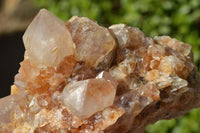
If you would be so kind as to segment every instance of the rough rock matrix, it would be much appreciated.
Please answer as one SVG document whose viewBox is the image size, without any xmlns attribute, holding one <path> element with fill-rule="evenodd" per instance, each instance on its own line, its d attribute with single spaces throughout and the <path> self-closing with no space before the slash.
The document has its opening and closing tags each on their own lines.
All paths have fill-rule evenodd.
<svg viewBox="0 0 200 133">
<path fill-rule="evenodd" d="M 15 80 L 14 84 L 11 88 L 11 95 L 7 97 L 0 99 L 0 133 L 44 133 L 48 132 L 55 133 L 125 133 L 142 133 L 147 125 L 161 119 L 169 119 L 179 117 L 192 109 L 200 106 L 200 77 L 194 64 L 191 51 L 191 46 L 187 44 L 171 38 L 167 36 L 157 36 L 153 38 L 146 37 L 144 33 L 137 28 L 121 24 L 112 25 L 108 28 L 100 26 L 94 21 L 85 17 L 74 16 L 65 23 L 45 9 L 41 9 L 38 14 L 27 29 L 23 37 L 24 44 L 26 49 L 24 59 L 20 64 L 19 73 L 15 76 Z"/>
</svg>

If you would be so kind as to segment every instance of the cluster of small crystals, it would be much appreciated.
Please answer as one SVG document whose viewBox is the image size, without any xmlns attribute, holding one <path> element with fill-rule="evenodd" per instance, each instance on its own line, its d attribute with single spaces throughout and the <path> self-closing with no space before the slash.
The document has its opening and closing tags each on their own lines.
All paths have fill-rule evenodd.
<svg viewBox="0 0 200 133">
<path fill-rule="evenodd" d="M 23 132 L 31 133 L 48 132 L 62 133 L 66 132 L 73 133 L 78 132 L 83 133 L 116 132 L 123 133 L 131 130 L 135 132 L 141 132 L 139 128 L 145 127 L 148 122 L 141 124 L 140 121 L 144 110 L 151 105 L 159 102 L 164 101 L 168 104 L 170 100 L 179 95 L 185 94 L 190 91 L 192 86 L 197 82 L 197 77 L 194 81 L 190 78 L 195 78 L 195 67 L 192 61 L 191 46 L 166 36 L 156 37 L 153 39 L 145 36 L 144 33 L 137 28 L 127 26 L 123 24 L 114 25 L 108 28 L 100 26 L 94 21 L 84 17 L 73 17 L 65 23 L 49 12 L 42 8 L 24 34 L 23 39 L 26 49 L 24 61 L 20 63 L 19 73 L 15 77 L 15 83 L 11 90 L 13 94 L 5 98 L 0 100 L 0 132 L 12 132 L 16 133 Z M 159 118 L 160 113 L 153 113 L 159 115 L 155 117 Z M 170 96 L 166 97 L 163 92 Z M 5 104 L 10 106 L 5 108 Z"/>
<path fill-rule="evenodd" d="M 153 39 L 147 37 L 137 28 L 130 27 L 123 24 L 118 24 L 110 27 L 111 32 L 114 34 L 119 45 L 117 52 L 117 57 L 116 59 L 117 65 L 112 67 L 109 71 L 112 76 L 119 82 L 120 82 L 129 88 L 126 89 L 132 89 L 136 90 L 142 95 L 152 99 L 153 100 L 159 100 L 159 94 L 161 89 L 171 86 L 173 86 L 173 91 L 178 91 L 181 87 L 182 89 L 188 85 L 186 80 L 189 74 L 193 70 L 194 66 L 192 62 L 192 57 L 190 56 L 191 46 L 187 44 L 178 41 L 167 36 L 156 37 Z"/>
</svg>

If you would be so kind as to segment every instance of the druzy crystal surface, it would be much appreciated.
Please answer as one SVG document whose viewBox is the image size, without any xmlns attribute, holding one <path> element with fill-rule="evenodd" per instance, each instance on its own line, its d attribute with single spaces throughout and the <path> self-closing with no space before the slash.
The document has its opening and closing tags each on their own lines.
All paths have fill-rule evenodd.
<svg viewBox="0 0 200 133">
<path fill-rule="evenodd" d="M 195 65 L 194 66 L 190 45 L 179 41 L 168 36 L 157 36 L 153 38 L 146 37 L 144 33 L 138 28 L 128 26 L 124 24 L 119 24 L 113 25 L 108 28 L 100 26 L 94 21 L 88 18 L 75 16 L 70 19 L 65 23 L 45 9 L 41 9 L 24 34 L 23 39 L 26 50 L 24 56 L 24 61 L 21 62 L 19 72 L 15 77 L 14 85 L 11 88 L 11 95 L 7 97 L 0 99 L 0 132 L 5 133 L 44 133 L 48 132 L 57 133 L 125 133 L 129 132 L 136 133 L 142 133 L 147 125 L 161 119 L 169 119 L 179 117 L 192 109 L 200 106 L 200 76 Z"/>
</svg>

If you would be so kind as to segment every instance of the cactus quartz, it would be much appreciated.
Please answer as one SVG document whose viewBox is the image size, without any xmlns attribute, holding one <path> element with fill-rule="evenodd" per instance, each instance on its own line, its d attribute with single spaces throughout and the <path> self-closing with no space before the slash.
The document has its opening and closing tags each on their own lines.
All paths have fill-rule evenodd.
<svg viewBox="0 0 200 133">
<path fill-rule="evenodd" d="M 41 9 L 38 14 L 27 29 L 23 37 L 24 44 L 26 49 L 24 59 L 20 64 L 19 73 L 15 76 L 15 80 L 14 84 L 11 88 L 11 95 L 7 97 L 0 99 L 0 133 L 44 133 L 48 132 L 55 133 L 113 133 L 124 133 L 128 132 L 137 133 L 141 133 L 149 123 L 153 123 L 161 119 L 169 119 L 179 117 L 192 109 L 200 106 L 200 77 L 194 64 L 190 45 L 171 38 L 167 36 L 157 36 L 153 38 L 146 37 L 144 33 L 137 28 L 128 26 L 124 24 L 119 24 L 113 25 L 108 28 L 100 26 L 94 21 L 85 17 L 74 16 L 65 23 L 45 9 Z"/>
</svg>

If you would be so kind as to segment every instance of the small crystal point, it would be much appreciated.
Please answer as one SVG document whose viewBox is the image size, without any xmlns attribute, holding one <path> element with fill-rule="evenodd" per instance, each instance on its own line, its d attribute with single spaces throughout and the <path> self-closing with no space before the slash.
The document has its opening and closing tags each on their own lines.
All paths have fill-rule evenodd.
<svg viewBox="0 0 200 133">
<path fill-rule="evenodd" d="M 41 9 L 37 16 L 34 19 L 25 32 L 24 36 L 23 37 L 24 44 L 27 51 L 28 56 L 30 60 L 33 65 L 41 67 L 48 66 L 56 66 L 62 61 L 64 57 L 68 56 L 73 55 L 73 45 L 70 33 L 69 32 L 65 26 L 63 21 L 58 18 L 48 11 L 44 9 Z"/>
<path fill-rule="evenodd" d="M 64 89 L 62 95 L 62 97 L 64 104 L 68 106 L 73 114 L 77 116 L 82 119 L 84 119 L 89 117 L 95 113 L 102 110 L 107 107 L 112 105 L 113 103 L 116 91 L 116 89 L 113 85 L 113 84 L 108 81 L 104 79 L 88 79 L 90 80 L 85 80 L 76 82 L 72 82 L 72 83 L 67 85 Z"/>
</svg>

